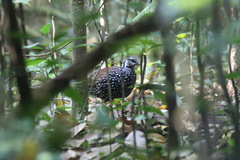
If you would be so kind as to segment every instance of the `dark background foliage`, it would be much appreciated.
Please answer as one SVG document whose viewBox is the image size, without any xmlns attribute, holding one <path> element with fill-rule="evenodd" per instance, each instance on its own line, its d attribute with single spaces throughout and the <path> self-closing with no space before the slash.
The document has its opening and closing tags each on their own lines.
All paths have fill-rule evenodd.
<svg viewBox="0 0 240 160">
<path fill-rule="evenodd" d="M 170 0 L 166 1 L 158 0 L 60 0 L 56 1 L 28 0 L 1 0 L 0 41 L 0 137 L 0 159 L 25 159 L 110 159 L 118 157 L 120 159 L 239 159 L 240 142 L 239 137 L 239 64 L 239 0 Z M 92 83 L 87 81 L 88 74 L 93 74 L 101 68 L 113 66 L 122 66 L 123 60 L 130 56 L 134 56 L 139 58 L 141 65 L 136 67 L 137 83 L 131 95 L 124 99 L 115 99 L 106 103 L 88 94 L 88 87 Z"/>
</svg>

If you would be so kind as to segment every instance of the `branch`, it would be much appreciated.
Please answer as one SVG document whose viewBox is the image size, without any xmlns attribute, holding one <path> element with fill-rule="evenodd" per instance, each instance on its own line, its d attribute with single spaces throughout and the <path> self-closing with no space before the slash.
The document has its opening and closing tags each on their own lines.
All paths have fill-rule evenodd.
<svg viewBox="0 0 240 160">
<path fill-rule="evenodd" d="M 229 110 L 233 123 L 235 129 L 234 140 L 234 144 L 233 151 L 231 159 L 239 159 L 240 157 L 239 153 L 240 145 L 240 140 L 239 136 L 240 132 L 239 127 L 239 106 L 237 106 L 233 107 L 230 96 L 229 97 L 228 91 L 226 87 L 226 83 L 227 83 L 224 75 L 222 63 L 221 55 L 219 55 L 222 51 L 220 47 L 223 43 L 223 39 L 221 35 L 221 26 L 220 19 L 221 21 L 219 1 L 214 1 L 213 6 L 213 17 L 212 24 L 213 28 L 214 44 L 214 50 L 215 48 L 214 55 L 215 65 L 217 70 L 217 74 L 219 83 L 223 89 L 228 106 L 227 110 Z"/>
<path fill-rule="evenodd" d="M 177 52 L 176 53 L 175 35 L 173 34 L 172 27 L 173 19 L 174 17 L 167 13 L 166 7 L 168 7 L 168 11 L 170 9 L 166 2 L 162 0 L 158 4 L 157 8 L 159 8 L 158 10 L 159 20 L 160 18 L 163 22 L 158 24 L 162 27 L 161 33 L 162 33 L 163 44 L 164 50 L 164 61 L 166 65 L 165 69 L 166 73 L 166 81 L 165 79 L 166 87 L 166 103 L 168 107 L 168 123 L 169 127 L 168 140 L 168 158 L 177 160 L 179 159 L 178 154 L 176 151 L 177 150 L 179 146 L 179 142 L 178 133 L 176 129 L 176 123 L 177 125 L 176 116 L 177 102 L 175 84 L 175 73 L 174 58 Z M 173 153 L 175 152 L 176 153 L 173 158 Z"/>
<path fill-rule="evenodd" d="M 20 106 L 21 106 L 20 110 L 20 114 L 29 115 L 32 109 L 31 102 L 32 97 L 31 95 L 31 91 L 29 87 L 28 78 L 25 68 L 24 58 L 23 57 L 23 53 L 21 45 L 21 41 L 19 37 L 19 33 L 20 33 L 18 26 L 17 20 L 15 15 L 14 6 L 12 2 L 12 0 L 7 0 L 2 1 L 2 3 L 3 8 L 4 12 L 4 24 L 6 27 L 5 33 L 8 33 L 4 36 L 6 36 L 6 44 L 7 48 L 10 53 L 10 59 L 13 70 L 15 72 L 15 76 L 17 80 L 18 88 L 20 95 Z"/>
<path fill-rule="evenodd" d="M 140 21 L 127 26 L 123 29 L 111 35 L 106 41 L 102 43 L 95 49 L 78 60 L 70 67 L 64 71 L 64 72 L 54 79 L 46 83 L 40 88 L 33 90 L 33 97 L 35 108 L 34 110 L 36 114 L 43 106 L 48 104 L 48 103 L 53 97 L 55 95 L 66 88 L 69 84 L 71 80 L 79 79 L 91 69 L 92 69 L 99 63 L 103 60 L 108 58 L 124 44 L 125 44 L 128 39 L 136 36 L 140 36 L 154 31 L 158 30 L 156 22 L 160 23 L 161 19 L 156 19 L 156 15 L 152 15 Z"/>
</svg>

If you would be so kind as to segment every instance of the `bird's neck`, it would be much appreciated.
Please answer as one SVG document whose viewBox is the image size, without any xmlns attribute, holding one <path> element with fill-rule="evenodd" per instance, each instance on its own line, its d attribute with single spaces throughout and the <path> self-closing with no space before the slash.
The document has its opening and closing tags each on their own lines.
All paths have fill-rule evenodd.
<svg viewBox="0 0 240 160">
<path fill-rule="evenodd" d="M 123 67 L 124 68 L 128 68 L 133 69 L 133 66 L 131 66 L 127 63 L 129 62 L 124 62 Z"/>
<path fill-rule="evenodd" d="M 124 65 L 123 68 L 126 68 L 133 69 L 133 67 L 127 66 Z"/>
</svg>

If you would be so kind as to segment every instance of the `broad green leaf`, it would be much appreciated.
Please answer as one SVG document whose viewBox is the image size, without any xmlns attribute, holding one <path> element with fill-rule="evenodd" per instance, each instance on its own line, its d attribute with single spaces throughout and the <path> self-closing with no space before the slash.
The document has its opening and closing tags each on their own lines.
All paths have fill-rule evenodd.
<svg viewBox="0 0 240 160">
<path fill-rule="evenodd" d="M 27 71 L 30 72 L 40 72 L 41 70 L 41 68 L 37 66 L 33 65 L 30 65 L 26 67 Z"/>
<path fill-rule="evenodd" d="M 180 21 L 186 17 L 181 17 L 177 19 L 172 23 L 174 24 Z"/>
<path fill-rule="evenodd" d="M 102 106 L 102 108 L 97 107 L 96 110 L 96 117 L 95 124 L 100 126 L 103 127 L 110 127 L 115 126 L 118 122 L 111 118 L 110 118 L 108 114 L 109 114 L 109 110 L 106 106 Z"/>
<path fill-rule="evenodd" d="M 47 23 L 49 24 L 44 25 L 40 30 L 41 33 L 45 34 L 49 33 L 51 25 L 52 24 Z"/>
<path fill-rule="evenodd" d="M 157 0 L 153 0 L 152 3 L 151 3 L 144 9 L 143 10 L 143 11 L 136 16 L 133 20 L 133 22 L 137 21 L 143 18 L 144 17 L 152 15 L 155 10 L 155 9 L 157 5 L 158 0 L 157 2 Z"/>
<path fill-rule="evenodd" d="M 233 138 L 232 138 L 228 140 L 228 145 L 232 147 L 234 146 L 234 142 L 235 143 Z"/>
<path fill-rule="evenodd" d="M 38 41 L 37 43 L 36 43 L 22 47 L 25 49 L 38 49 L 43 50 L 43 48 L 36 46 L 40 44 Z"/>
<path fill-rule="evenodd" d="M 80 44 L 72 47 L 76 48 L 89 46 L 88 45 L 88 44 Z"/>
<path fill-rule="evenodd" d="M 240 71 L 236 72 L 230 73 L 226 75 L 226 78 L 231 79 L 232 79 L 240 77 Z"/>
<path fill-rule="evenodd" d="M 82 102 L 82 96 L 78 91 L 71 87 L 69 87 L 63 91 L 63 94 L 68 97 L 72 98 L 73 101 L 78 102 Z"/>
<path fill-rule="evenodd" d="M 148 63 L 148 65 L 149 67 L 155 64 L 161 64 L 161 60 L 159 60 L 157 61 Z"/>
<path fill-rule="evenodd" d="M 191 35 L 191 33 L 189 32 L 185 33 L 182 33 L 177 35 L 176 38 L 177 43 L 178 43 L 184 38 L 189 35 Z"/>
<path fill-rule="evenodd" d="M 187 11 L 191 11 L 201 9 L 209 5 L 210 5 L 210 4 L 212 0 L 176 0 L 175 7 L 177 7 L 178 10 Z"/>
<path fill-rule="evenodd" d="M 145 120 L 147 118 L 143 115 L 136 115 L 137 116 L 133 119 L 136 121 L 137 120 Z"/>
<path fill-rule="evenodd" d="M 38 58 L 36 59 L 25 59 L 25 62 L 26 66 L 35 65 L 36 65 L 45 61 L 47 60 L 44 58 Z"/>
<path fill-rule="evenodd" d="M 161 110 L 158 109 L 152 106 L 144 106 L 146 107 L 141 107 L 137 109 L 147 112 L 150 112 L 159 114 L 163 116 L 164 116 L 164 115 Z"/>
<path fill-rule="evenodd" d="M 48 59 L 45 64 L 45 67 L 50 67 L 58 65 L 59 61 L 59 59 Z"/>
<path fill-rule="evenodd" d="M 65 45 L 71 44 L 69 43 L 73 41 L 77 38 L 72 38 L 67 40 L 66 40 L 62 42 L 61 42 L 51 49 L 52 52 L 54 52 L 58 49 Z"/>
<path fill-rule="evenodd" d="M 51 73 L 47 75 L 52 79 L 56 78 L 56 77 L 55 73 Z"/>
</svg>

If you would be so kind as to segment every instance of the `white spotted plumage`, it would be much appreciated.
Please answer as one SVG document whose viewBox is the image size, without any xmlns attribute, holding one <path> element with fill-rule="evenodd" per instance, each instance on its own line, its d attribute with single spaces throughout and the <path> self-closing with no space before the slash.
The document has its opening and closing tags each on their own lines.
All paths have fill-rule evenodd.
<svg viewBox="0 0 240 160">
<path fill-rule="evenodd" d="M 90 94 L 94 95 L 104 100 L 105 101 L 109 101 L 108 84 L 108 78 L 109 78 L 111 89 L 112 98 L 122 98 L 121 76 L 123 76 L 124 84 L 124 89 L 125 93 L 124 94 L 126 98 L 131 92 L 135 84 L 136 80 L 136 74 L 134 70 L 134 66 L 139 64 L 139 63 L 138 59 L 134 57 L 131 57 L 124 60 L 124 64 L 123 67 L 119 67 L 113 66 L 108 68 L 109 72 L 108 77 L 107 74 L 106 68 L 100 70 L 98 74 L 93 82 L 90 92 Z"/>
</svg>

